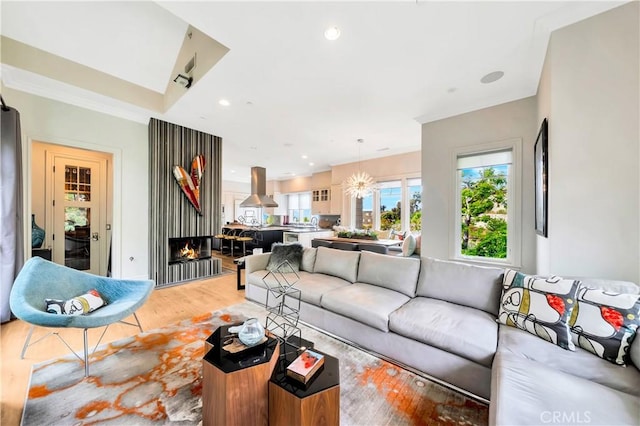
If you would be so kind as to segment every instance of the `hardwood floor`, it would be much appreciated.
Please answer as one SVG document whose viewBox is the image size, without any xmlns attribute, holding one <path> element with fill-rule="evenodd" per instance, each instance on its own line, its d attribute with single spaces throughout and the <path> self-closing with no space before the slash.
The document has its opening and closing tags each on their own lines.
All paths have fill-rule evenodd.
<svg viewBox="0 0 640 426">
<path fill-rule="evenodd" d="M 175 286 L 155 289 L 149 299 L 136 313 L 145 331 L 150 330 L 244 301 L 244 292 L 236 289 L 236 268 L 231 257 L 215 255 L 222 258 L 224 269 L 230 269 L 234 272 L 214 278 L 190 282 Z M 20 359 L 20 353 L 30 325 L 20 320 L 13 320 L 0 326 L 0 424 L 4 426 L 19 426 L 32 365 L 59 356 L 69 354 L 69 350 L 56 336 L 51 336 L 28 348 L 24 359 Z M 138 332 L 137 328 L 121 324 L 110 326 L 101 342 L 105 343 L 129 336 Z M 58 329 L 61 335 L 78 352 L 82 352 L 82 329 Z M 89 330 L 89 342 L 91 351 L 102 331 L 102 328 Z M 35 341 L 46 334 L 48 330 L 37 326 L 31 341 Z"/>
</svg>

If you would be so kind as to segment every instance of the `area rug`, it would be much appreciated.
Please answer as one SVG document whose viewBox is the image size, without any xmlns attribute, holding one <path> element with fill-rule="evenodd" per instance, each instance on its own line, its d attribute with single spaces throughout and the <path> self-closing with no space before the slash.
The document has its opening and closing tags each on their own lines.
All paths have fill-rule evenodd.
<svg viewBox="0 0 640 426">
<path fill-rule="evenodd" d="M 72 355 L 38 364 L 33 369 L 22 421 L 22 425 L 150 425 L 202 425 L 202 358 L 204 354 L 204 341 L 219 325 L 240 322 L 249 317 L 266 318 L 266 311 L 256 304 L 245 302 L 227 308 L 101 346 L 90 358 L 91 377 L 85 378 L 82 362 Z M 340 359 L 340 424 L 345 425 L 486 425 L 488 421 L 488 406 L 378 358 L 311 328 L 302 326 L 302 337 L 315 343 L 315 347 Z"/>
</svg>

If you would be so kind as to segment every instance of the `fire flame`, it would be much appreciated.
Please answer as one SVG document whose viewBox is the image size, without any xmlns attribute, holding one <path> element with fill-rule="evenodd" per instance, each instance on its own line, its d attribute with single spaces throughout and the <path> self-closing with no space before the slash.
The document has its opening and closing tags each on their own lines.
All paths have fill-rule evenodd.
<svg viewBox="0 0 640 426">
<path fill-rule="evenodd" d="M 193 259 L 197 259 L 198 257 L 196 250 L 190 247 L 188 242 L 187 241 L 184 248 L 180 249 L 180 256 L 184 258 Z"/>
</svg>

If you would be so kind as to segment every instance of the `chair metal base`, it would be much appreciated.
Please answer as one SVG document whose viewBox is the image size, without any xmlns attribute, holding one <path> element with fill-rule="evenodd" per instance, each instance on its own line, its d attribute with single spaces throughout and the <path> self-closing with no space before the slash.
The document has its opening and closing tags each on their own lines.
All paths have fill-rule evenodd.
<svg viewBox="0 0 640 426">
<path fill-rule="evenodd" d="M 75 356 L 80 360 L 84 362 L 85 370 L 85 377 L 89 377 L 89 366 L 88 337 L 88 328 L 83 328 L 83 341 L 84 357 L 81 357 L 66 341 L 57 331 L 50 332 L 35 341 L 30 343 L 31 338 L 36 325 L 31 325 L 21 352 L 21 359 L 24 359 L 27 348 L 39 342 L 49 336 L 54 335 L 59 338 Z M 133 313 L 136 324 L 122 320 L 117 322 L 132 326 L 137 326 L 142 333 L 144 331 L 141 325 L 136 313 Z M 102 332 L 98 341 L 93 349 L 92 354 L 96 351 L 109 326 L 108 324 Z"/>
</svg>

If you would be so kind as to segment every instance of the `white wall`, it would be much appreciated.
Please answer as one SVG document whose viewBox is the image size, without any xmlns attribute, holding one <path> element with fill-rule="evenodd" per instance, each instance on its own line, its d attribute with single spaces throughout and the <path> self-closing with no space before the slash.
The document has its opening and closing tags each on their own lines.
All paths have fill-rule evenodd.
<svg viewBox="0 0 640 426">
<path fill-rule="evenodd" d="M 533 149 L 538 130 L 536 99 L 532 97 L 424 124 L 422 128 L 422 180 L 423 192 L 422 255 L 443 259 L 450 258 L 451 237 L 450 226 L 454 213 L 451 209 L 455 192 L 453 185 L 455 173 L 452 159 L 453 149 L 518 138 L 522 139 L 522 213 L 521 218 L 522 228 L 521 261 L 522 271 L 533 272 L 535 268 L 535 251 L 533 171 Z"/>
<path fill-rule="evenodd" d="M 113 276 L 127 278 L 148 278 L 148 214 L 148 125 L 122 119 L 7 88 L 3 88 L 3 97 L 6 103 L 20 111 L 25 155 L 25 170 L 29 171 L 31 167 L 31 141 L 39 141 L 80 148 L 112 153 L 114 161 L 112 244 L 113 251 L 112 266 Z M 30 172 L 24 174 L 27 180 L 25 200 L 28 200 L 24 215 L 31 211 L 31 192 Z"/>
<path fill-rule="evenodd" d="M 250 184 L 246 183 L 231 181 L 223 181 L 221 189 L 222 191 L 222 203 L 224 211 L 221 222 L 223 226 L 228 222 L 233 222 L 237 215 L 235 209 L 235 205 L 238 200 L 242 201 L 248 197 L 251 191 Z"/>
<path fill-rule="evenodd" d="M 591 276 L 640 281 L 640 229 L 639 218 L 640 198 L 639 119 L 640 115 L 639 2 L 633 2 L 554 32 L 551 37 L 538 96 L 541 101 L 537 117 L 549 116 L 549 238 L 538 238 L 538 271 L 564 275 Z"/>
</svg>

